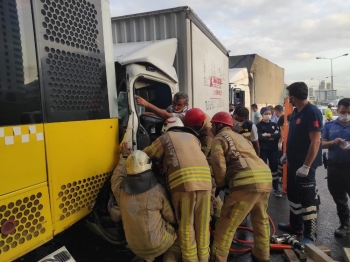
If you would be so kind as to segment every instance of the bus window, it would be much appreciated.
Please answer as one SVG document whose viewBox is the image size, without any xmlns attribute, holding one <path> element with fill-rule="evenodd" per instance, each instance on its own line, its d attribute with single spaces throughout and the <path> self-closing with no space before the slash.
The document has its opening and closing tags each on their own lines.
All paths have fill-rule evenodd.
<svg viewBox="0 0 350 262">
<path fill-rule="evenodd" d="M 37 67 L 36 53 L 32 18 L 28 9 L 31 9 L 30 1 L 22 0 L 2 0 L 0 7 L 1 14 L 0 25 L 0 121 L 0 126 L 16 125 L 34 123 L 42 123 L 41 101 Z"/>
</svg>

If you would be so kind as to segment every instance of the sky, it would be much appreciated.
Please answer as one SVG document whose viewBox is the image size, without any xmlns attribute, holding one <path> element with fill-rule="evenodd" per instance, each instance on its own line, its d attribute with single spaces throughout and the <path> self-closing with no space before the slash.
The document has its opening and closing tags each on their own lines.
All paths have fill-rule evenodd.
<svg viewBox="0 0 350 262">
<path fill-rule="evenodd" d="M 209 1 L 197 0 L 174 0 L 170 1 L 158 0 L 149 1 L 141 0 L 132 0 L 126 1 L 110 0 L 112 17 L 188 5 L 195 12 L 226 48 L 230 51 L 230 55 L 257 54 L 285 69 L 285 83 L 290 84 L 297 81 L 304 81 L 308 86 L 317 88 L 321 80 L 331 81 L 331 60 L 323 59 L 316 59 L 316 57 L 333 58 L 341 55 L 333 61 L 333 75 L 334 89 L 338 91 L 338 95 L 350 97 L 350 0 L 255 0 L 213 0 Z M 341 56 L 348 52 L 349 56 Z"/>
</svg>

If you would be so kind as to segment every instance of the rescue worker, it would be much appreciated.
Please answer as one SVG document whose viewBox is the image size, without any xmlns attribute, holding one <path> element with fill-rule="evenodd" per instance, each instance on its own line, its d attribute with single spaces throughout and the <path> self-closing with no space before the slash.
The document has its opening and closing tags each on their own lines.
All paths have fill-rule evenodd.
<svg viewBox="0 0 350 262">
<path fill-rule="evenodd" d="M 230 193 L 225 198 L 220 217 L 217 223 L 216 227 L 214 240 L 211 249 L 211 256 L 210 261 L 220 262 L 226 261 L 235 231 L 249 212 L 253 228 L 254 244 L 252 248 L 252 254 L 253 261 L 268 261 L 270 248 L 270 227 L 268 217 L 266 212 L 267 210 L 272 178 L 270 169 L 267 166 L 256 154 L 252 144 L 242 136 L 232 131 L 233 121 L 229 113 L 225 112 L 219 112 L 213 116 L 211 121 L 212 125 L 212 131 L 215 136 L 212 144 L 211 153 L 211 163 L 217 187 L 229 187 Z"/>
<path fill-rule="evenodd" d="M 328 122 L 333 120 L 333 116 L 332 107 L 334 107 L 334 104 L 333 103 L 329 103 L 327 108 L 325 109 L 324 113 L 326 122 Z"/>
<path fill-rule="evenodd" d="M 282 193 L 279 189 L 278 172 L 278 145 L 281 135 L 277 124 L 271 121 L 271 113 L 270 107 L 263 107 L 260 111 L 262 116 L 262 120 L 257 124 L 257 128 L 258 132 L 260 148 L 260 157 L 267 165 L 267 162 L 272 172 L 274 195 L 277 197 L 282 197 Z"/>
<path fill-rule="evenodd" d="M 181 120 L 175 116 L 166 120 L 162 129 L 164 133 L 149 146 L 143 150 L 152 159 L 156 159 L 163 158 L 163 168 L 167 174 L 168 186 L 170 190 L 173 205 L 178 226 L 178 233 L 182 256 L 182 261 L 187 262 L 198 261 L 203 262 L 207 262 L 209 257 L 209 234 L 210 204 L 212 184 L 210 169 L 205 156 L 201 151 L 200 143 L 193 130 L 184 126 Z"/>
<path fill-rule="evenodd" d="M 289 128 L 286 152 L 280 160 L 283 165 L 288 158 L 287 169 L 287 194 L 290 205 L 290 210 L 289 223 L 278 223 L 279 229 L 290 232 L 296 235 L 303 235 L 302 244 L 312 243 L 316 240 L 317 218 L 317 204 L 318 200 L 316 190 L 316 181 L 315 177 L 317 167 L 322 165 L 321 132 L 323 126 L 322 122 L 323 118 L 319 109 L 308 102 L 308 86 L 303 82 L 295 82 L 287 87 L 289 98 L 289 103 L 295 107 L 289 123 Z"/>
<path fill-rule="evenodd" d="M 258 134 L 256 125 L 251 121 L 248 119 L 249 115 L 249 110 L 242 106 L 238 106 L 234 111 L 233 116 L 234 124 L 233 131 L 234 131 L 244 136 L 247 140 L 251 142 L 257 155 L 259 156 L 260 154 L 260 148 L 258 138 Z"/>
<path fill-rule="evenodd" d="M 198 138 L 199 138 L 201 145 L 202 151 L 205 155 L 209 161 L 209 157 L 211 146 L 212 141 L 214 137 L 211 131 L 211 121 L 210 123 L 211 118 L 207 115 L 199 108 L 192 108 L 187 112 L 185 116 L 184 121 L 185 126 L 191 127 L 194 130 L 199 134 Z M 220 216 L 221 208 L 223 204 L 219 196 L 215 196 L 216 187 L 214 178 L 212 176 L 213 188 L 212 186 L 211 204 L 212 202 L 211 214 L 213 217 L 211 225 L 214 227 L 217 220 Z"/>
<path fill-rule="evenodd" d="M 137 105 L 145 107 L 145 108 L 149 111 L 144 114 L 153 114 L 165 120 L 172 117 L 179 117 L 182 121 L 185 115 L 188 110 L 188 102 L 189 98 L 187 94 L 185 93 L 179 92 L 174 95 L 172 105 L 171 105 L 164 110 L 152 104 L 146 100 L 139 96 L 136 96 L 136 101 Z"/>
<path fill-rule="evenodd" d="M 181 252 L 179 247 L 173 246 L 174 242 L 177 238 L 177 235 L 172 224 L 176 224 L 176 220 L 170 204 L 167 198 L 166 190 L 160 185 L 151 169 L 151 161 L 147 155 L 143 152 L 138 150 L 131 153 L 131 155 L 126 143 L 121 144 L 121 158 L 111 178 L 111 188 L 120 209 L 124 229 L 127 242 L 133 253 L 137 256 L 131 261 L 152 261 L 157 257 L 164 254 L 164 261 L 179 261 Z"/>
<path fill-rule="evenodd" d="M 329 191 L 332 196 L 337 208 L 337 212 L 340 222 L 340 227 L 334 231 L 334 235 L 341 238 L 344 237 L 350 233 L 350 226 L 349 215 L 350 213 L 348 205 L 348 195 L 350 195 L 350 175 L 349 177 L 350 162 L 350 98 L 344 98 L 339 101 L 337 110 L 338 116 L 337 120 L 326 123 L 322 132 L 322 148 L 328 148 L 328 155 L 327 182 Z"/>
</svg>

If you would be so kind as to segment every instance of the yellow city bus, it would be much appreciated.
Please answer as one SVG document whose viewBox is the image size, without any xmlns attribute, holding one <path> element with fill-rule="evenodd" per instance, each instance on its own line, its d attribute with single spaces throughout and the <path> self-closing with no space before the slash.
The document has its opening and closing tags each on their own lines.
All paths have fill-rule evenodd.
<svg viewBox="0 0 350 262">
<path fill-rule="evenodd" d="M 118 113 L 114 63 L 113 53 L 109 7 L 108 0 L 0 0 L 0 243 L 0 261 L 12 261 L 48 241 L 89 213 L 94 204 L 97 194 L 108 176 L 112 173 L 118 158 Z"/>
</svg>

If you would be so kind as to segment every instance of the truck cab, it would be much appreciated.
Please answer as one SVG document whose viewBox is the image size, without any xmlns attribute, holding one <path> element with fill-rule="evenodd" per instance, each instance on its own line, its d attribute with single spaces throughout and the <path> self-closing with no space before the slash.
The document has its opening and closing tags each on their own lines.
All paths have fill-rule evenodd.
<svg viewBox="0 0 350 262">
<path fill-rule="evenodd" d="M 229 69 L 229 96 L 230 104 L 232 104 L 236 107 L 239 106 L 243 106 L 249 108 L 250 106 L 250 100 L 249 79 L 248 72 L 246 68 L 232 68 L 234 69 Z"/>
<path fill-rule="evenodd" d="M 172 97 L 178 90 L 178 78 L 173 64 L 177 48 L 177 39 L 169 39 L 158 41 L 150 41 L 138 43 L 114 44 L 115 65 L 117 78 L 117 87 L 120 125 L 120 141 L 127 142 L 131 148 L 141 150 L 150 145 L 156 138 L 160 136 L 160 130 L 165 120 L 144 111 L 146 109 L 137 105 L 135 99 L 138 95 L 161 109 L 165 109 L 172 104 Z"/>
</svg>

